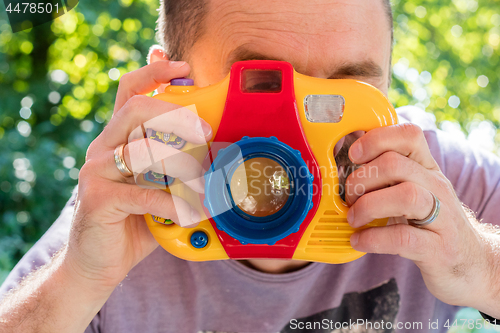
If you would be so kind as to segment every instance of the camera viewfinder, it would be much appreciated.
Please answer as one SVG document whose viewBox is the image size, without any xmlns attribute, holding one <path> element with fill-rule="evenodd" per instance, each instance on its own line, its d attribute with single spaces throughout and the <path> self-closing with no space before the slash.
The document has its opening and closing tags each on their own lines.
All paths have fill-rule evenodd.
<svg viewBox="0 0 500 333">
<path fill-rule="evenodd" d="M 241 82 L 241 89 L 243 93 L 277 93 L 281 92 L 282 88 L 282 74 L 281 70 L 268 70 L 250 69 L 246 69 L 242 71 Z"/>
</svg>

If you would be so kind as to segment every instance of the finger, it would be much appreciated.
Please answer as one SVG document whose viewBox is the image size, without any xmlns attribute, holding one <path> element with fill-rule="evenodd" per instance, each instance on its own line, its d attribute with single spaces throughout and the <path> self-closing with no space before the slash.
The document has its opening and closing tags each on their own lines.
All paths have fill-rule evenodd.
<svg viewBox="0 0 500 333">
<path fill-rule="evenodd" d="M 415 261 L 423 261 L 427 258 L 434 255 L 435 247 L 440 241 L 439 235 L 431 231 L 417 228 L 403 224 L 396 224 L 383 227 L 376 227 L 368 228 L 352 234 L 350 239 L 351 245 L 357 251 L 370 253 L 399 255 L 402 257 Z"/>
<path fill-rule="evenodd" d="M 201 218 L 199 213 L 182 198 L 172 195 L 162 190 L 156 189 L 148 189 L 142 188 L 136 185 L 131 185 L 120 183 L 113 183 L 112 188 L 113 195 L 111 197 L 112 202 L 116 209 L 126 214 L 142 215 L 146 214 L 150 214 L 168 219 L 183 227 L 188 227 L 193 225 L 199 223 Z"/>
<path fill-rule="evenodd" d="M 190 68 L 188 64 L 184 62 L 166 61 L 158 61 L 140 68 L 136 70 L 123 75 L 120 80 L 114 108 L 114 113 L 117 113 L 133 95 L 139 95 L 148 93 L 154 90 L 163 83 L 167 83 L 175 78 L 184 77 L 189 74 Z"/>
<path fill-rule="evenodd" d="M 412 182 L 423 187 L 427 187 L 435 182 L 437 175 L 431 172 L 416 162 L 393 151 L 385 152 L 385 153 L 354 171 L 346 180 L 346 202 L 350 205 L 354 204 L 362 195 L 390 186 L 405 182 Z"/>
<path fill-rule="evenodd" d="M 193 190 L 199 193 L 204 193 L 203 169 L 199 162 L 192 156 L 186 153 L 153 140 L 145 139 L 141 139 L 130 143 L 125 146 L 124 153 L 124 160 L 128 168 L 134 173 L 134 177 L 125 177 L 121 174 L 116 165 L 113 152 L 109 151 L 87 163 L 93 163 L 99 175 L 103 178 L 115 181 L 133 183 L 135 178 L 150 171 L 161 174 L 168 175 L 174 178 L 178 178 Z"/>
<path fill-rule="evenodd" d="M 142 96 L 135 96 L 126 103 L 121 112 L 114 116 L 99 137 L 99 145 L 104 149 L 113 149 L 121 143 L 129 142 L 138 138 L 143 138 L 145 128 L 150 128 L 156 131 L 167 133 L 172 133 L 190 142 L 197 144 L 205 144 L 212 136 L 212 130 L 209 124 L 200 118 L 193 112 L 187 108 L 155 99 L 150 97 Z"/>
<path fill-rule="evenodd" d="M 430 191 L 421 186 L 411 182 L 405 182 L 400 184 L 365 194 L 357 200 L 355 204 L 350 207 L 347 217 L 349 223 L 353 228 L 358 228 L 377 219 L 396 217 L 403 217 L 407 219 L 424 219 L 431 213 L 434 203 L 434 199 Z M 439 224 L 438 220 L 425 227 L 429 229 L 434 229 Z"/>
<path fill-rule="evenodd" d="M 351 147 L 349 151 L 349 156 L 352 161 L 357 164 L 364 164 L 389 151 L 394 151 L 413 160 L 428 169 L 435 170 L 440 170 L 429 149 L 428 145 L 421 128 L 413 124 L 406 123 L 395 125 L 373 129 L 357 140 Z"/>
<path fill-rule="evenodd" d="M 158 61 L 162 61 L 169 60 L 169 56 L 164 52 L 163 48 L 159 45 L 152 45 L 149 49 L 149 51 L 147 57 L 148 64 L 151 64 Z M 154 90 L 158 93 L 163 93 L 168 84 L 162 84 L 158 87 Z"/>
<path fill-rule="evenodd" d="M 199 193 L 204 193 L 203 170 L 201 164 L 191 155 L 154 140 L 146 139 L 141 139 L 127 144 L 124 154 L 127 162 L 131 166 L 131 170 L 136 174 L 144 174 L 150 171 L 170 176 L 174 178 L 178 178 L 195 191 Z"/>
</svg>

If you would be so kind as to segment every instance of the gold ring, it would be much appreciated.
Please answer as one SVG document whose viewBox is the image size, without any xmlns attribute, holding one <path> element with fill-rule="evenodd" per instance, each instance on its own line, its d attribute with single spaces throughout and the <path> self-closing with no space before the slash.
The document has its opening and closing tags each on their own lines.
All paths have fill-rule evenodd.
<svg viewBox="0 0 500 333">
<path fill-rule="evenodd" d="M 126 144 L 121 144 L 115 148 L 114 153 L 114 157 L 115 163 L 117 167 L 120 172 L 124 177 L 128 177 L 133 176 L 133 173 L 127 166 L 124 159 L 124 148 Z"/>
</svg>

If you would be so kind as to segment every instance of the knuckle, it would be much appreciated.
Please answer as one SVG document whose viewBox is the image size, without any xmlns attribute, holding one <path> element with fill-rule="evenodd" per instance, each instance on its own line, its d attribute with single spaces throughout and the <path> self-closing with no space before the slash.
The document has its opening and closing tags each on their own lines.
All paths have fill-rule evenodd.
<svg viewBox="0 0 500 333">
<path fill-rule="evenodd" d="M 402 131 L 403 136 L 409 139 L 415 140 L 419 138 L 423 137 L 423 133 L 422 129 L 418 126 L 414 124 L 410 123 L 405 123 L 400 125 L 400 127 Z"/>
<path fill-rule="evenodd" d="M 130 84 L 132 81 L 133 83 L 134 75 L 134 71 L 130 72 L 128 72 L 122 75 L 119 81 L 118 87 L 119 89 L 123 89 L 131 85 Z"/>
<path fill-rule="evenodd" d="M 360 166 L 360 167 L 353 171 L 349 174 L 348 175 L 346 179 L 346 186 L 348 183 L 352 186 L 357 184 L 361 179 L 366 177 L 367 171 L 367 166 L 365 165 Z M 342 171 L 347 174 L 349 170 L 347 171 Z"/>
<path fill-rule="evenodd" d="M 409 251 L 414 251 L 418 248 L 417 241 L 417 237 L 413 229 L 404 225 L 402 225 L 397 227 L 397 240 L 398 244 L 397 244 L 400 248 L 405 249 Z"/>
<path fill-rule="evenodd" d="M 180 107 L 175 107 L 175 108 L 166 112 L 161 115 L 162 120 L 162 125 L 165 127 L 169 127 L 173 130 L 176 129 L 184 123 L 185 116 L 182 110 L 184 108 Z"/>
<path fill-rule="evenodd" d="M 188 120 L 194 119 L 194 115 L 193 112 L 189 111 L 188 109 L 184 107 L 181 107 L 177 109 L 180 111 L 178 111 L 180 115 L 183 119 Z"/>
<path fill-rule="evenodd" d="M 156 189 L 148 189 L 147 191 L 148 193 L 146 206 L 147 208 L 154 207 L 161 207 L 162 205 L 162 198 L 160 190 Z"/>
<path fill-rule="evenodd" d="M 148 98 L 147 96 L 139 95 L 135 95 L 130 98 L 129 98 L 125 104 L 123 109 L 126 111 L 130 112 L 140 107 L 143 107 L 145 103 L 147 103 Z"/>
<path fill-rule="evenodd" d="M 196 168 L 197 161 L 190 155 L 186 153 L 177 151 L 172 154 L 172 155 L 168 157 L 168 161 L 164 160 L 166 164 L 175 165 L 170 171 L 169 169 L 169 175 L 175 178 L 179 177 L 184 178 L 191 173 L 194 168 Z"/>
<path fill-rule="evenodd" d="M 132 197 L 131 199 L 138 203 L 139 207 L 145 210 L 145 213 L 149 213 L 152 207 L 161 207 L 162 202 L 161 197 L 161 193 L 158 192 L 161 190 L 153 189 L 143 189 L 137 192 L 133 190 L 131 192 Z"/>
<path fill-rule="evenodd" d="M 357 185 L 359 184 L 357 179 L 353 175 L 354 173 L 347 177 L 343 190 L 344 190 L 346 202 L 350 204 L 351 205 L 355 202 L 358 195 L 365 194 L 360 192 Z M 354 189 L 356 189 L 359 191 L 354 191 Z M 342 184 L 338 185 L 342 187 Z"/>
<path fill-rule="evenodd" d="M 178 217 L 175 203 L 171 195 L 167 193 L 165 193 L 166 195 L 163 201 L 162 202 L 162 206 L 160 206 L 162 211 L 165 211 L 165 216 L 175 221 L 178 221 Z"/>
<path fill-rule="evenodd" d="M 439 192 L 447 193 L 451 193 L 455 194 L 455 192 L 454 188 L 452 184 L 444 175 L 440 173 L 441 174 L 437 177 L 435 177 L 434 185 L 437 187 Z"/>
<path fill-rule="evenodd" d="M 103 181 L 100 178 L 100 172 L 102 171 L 103 167 L 102 163 L 103 159 L 104 158 L 92 158 L 88 160 L 82 165 L 82 166 L 79 171 L 79 182 L 88 182 L 86 181 L 94 182 L 95 180 L 99 181 Z"/>
<path fill-rule="evenodd" d="M 416 207 L 420 207 L 420 211 L 422 211 L 422 216 L 419 218 L 425 218 L 431 213 L 434 206 L 434 199 L 431 193 L 429 192 L 424 195 L 420 195 L 420 202 L 418 206 Z"/>
<path fill-rule="evenodd" d="M 178 107 L 169 112 L 169 115 L 173 118 L 171 119 L 182 120 L 184 116 L 184 108 L 182 107 Z"/>
<path fill-rule="evenodd" d="M 180 156 L 179 161 L 179 165 L 181 168 L 181 170 L 190 170 L 194 167 L 196 162 L 193 157 L 185 153 L 179 153 L 181 154 L 177 154 Z"/>
<path fill-rule="evenodd" d="M 359 215 L 364 215 L 370 212 L 371 212 L 371 208 L 372 204 L 371 199 L 369 194 L 367 194 L 362 196 L 355 202 L 356 208 L 356 215 L 361 214 Z"/>
<path fill-rule="evenodd" d="M 128 72 L 122 75 L 120 80 L 120 84 L 125 83 L 131 80 L 131 73 L 133 72 Z"/>
<path fill-rule="evenodd" d="M 136 202 L 138 206 L 142 208 L 146 208 L 150 206 L 149 205 L 152 199 L 152 194 L 150 189 L 141 189 L 140 191 L 136 191 L 136 190 L 131 188 L 129 192 L 129 198 L 130 202 Z"/>
<path fill-rule="evenodd" d="M 85 181 L 79 182 L 78 195 L 79 201 L 83 204 L 80 206 L 90 208 L 90 212 L 95 212 L 99 210 L 106 201 L 102 193 L 103 189 L 101 182 L 94 179 L 88 179 Z"/>
<path fill-rule="evenodd" d="M 376 235 L 375 230 L 371 229 L 367 229 L 362 231 L 360 237 L 360 241 L 362 237 L 362 240 L 363 244 L 370 246 L 375 252 L 378 242 L 378 237 L 376 237 Z"/>
<path fill-rule="evenodd" d="M 162 147 L 154 144 L 157 142 L 150 139 L 140 139 L 127 144 L 125 151 L 129 158 L 131 165 L 128 167 L 132 169 L 139 169 L 147 164 L 149 167 L 155 160 L 161 160 Z M 154 159 L 151 162 L 151 156 Z M 135 167 L 139 165 L 139 168 Z M 135 171 L 141 171 L 140 169 Z"/>
<path fill-rule="evenodd" d="M 102 134 L 100 134 L 99 137 L 97 138 L 92 141 L 87 149 L 85 159 L 86 161 L 90 160 L 97 151 L 98 149 L 98 139 Z"/>
<path fill-rule="evenodd" d="M 384 167 L 381 169 L 386 170 L 386 173 L 391 176 L 395 176 L 400 175 L 403 168 L 404 168 L 400 154 L 393 151 L 388 151 L 390 152 L 386 152 L 382 155 L 382 159 L 381 164 Z"/>
<path fill-rule="evenodd" d="M 401 184 L 403 188 L 403 199 L 406 203 L 409 209 L 410 208 L 415 208 L 419 209 L 424 208 L 424 204 L 423 206 L 420 201 L 421 197 L 418 192 L 419 192 L 415 184 L 410 182 L 406 182 Z"/>
<path fill-rule="evenodd" d="M 91 158 L 90 160 L 88 160 L 84 163 L 79 172 L 79 182 L 81 182 L 87 179 L 91 176 L 94 162 L 93 161 Z"/>
<path fill-rule="evenodd" d="M 184 107 L 179 107 L 172 111 L 170 111 L 173 112 L 174 119 L 175 118 L 179 124 L 189 124 L 194 123 L 195 119 L 195 114 L 186 108 Z"/>
</svg>

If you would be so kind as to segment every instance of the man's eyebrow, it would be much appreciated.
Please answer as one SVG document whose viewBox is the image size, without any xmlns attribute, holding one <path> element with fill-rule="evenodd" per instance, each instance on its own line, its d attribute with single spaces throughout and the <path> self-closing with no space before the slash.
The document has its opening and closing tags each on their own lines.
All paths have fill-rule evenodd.
<svg viewBox="0 0 500 333">
<path fill-rule="evenodd" d="M 228 57 L 226 63 L 224 67 L 227 72 L 228 72 L 234 62 L 240 61 L 253 60 L 282 60 L 275 57 L 271 57 L 248 49 L 245 45 L 241 45 L 232 51 L 231 52 Z"/>
<path fill-rule="evenodd" d="M 383 77 L 383 69 L 372 60 L 365 60 L 365 61 L 353 63 L 345 63 L 331 71 L 333 73 L 327 78 L 332 79 L 350 77 Z M 282 60 L 275 57 L 271 57 L 261 53 L 250 50 L 243 44 L 232 51 L 229 55 L 225 67 L 226 72 L 228 73 L 233 63 L 238 61 L 255 60 Z"/>
<path fill-rule="evenodd" d="M 328 77 L 331 79 L 346 77 L 383 77 L 383 69 L 372 60 L 363 61 L 363 62 L 353 63 L 349 63 L 343 64 L 339 67 L 333 70 L 333 74 Z"/>
</svg>

